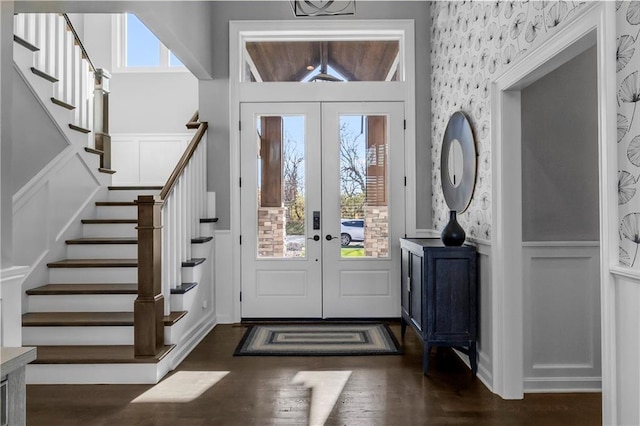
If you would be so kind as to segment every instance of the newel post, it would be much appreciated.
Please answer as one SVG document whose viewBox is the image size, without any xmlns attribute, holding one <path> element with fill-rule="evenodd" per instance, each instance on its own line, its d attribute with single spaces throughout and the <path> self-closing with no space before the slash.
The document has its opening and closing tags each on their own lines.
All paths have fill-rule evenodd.
<svg viewBox="0 0 640 426">
<path fill-rule="evenodd" d="M 111 169 L 111 139 L 109 133 L 109 98 L 110 86 L 109 81 L 111 77 L 110 73 L 104 69 L 96 69 L 94 75 L 95 82 L 94 91 L 94 124 L 95 148 L 103 152 L 101 159 L 101 168 Z"/>
<path fill-rule="evenodd" d="M 137 228 L 138 240 L 138 295 L 134 305 L 134 346 L 135 356 L 155 356 L 164 343 L 164 299 L 161 288 L 161 202 L 159 196 L 147 195 L 139 195 L 136 202 L 138 207 L 138 224 Z"/>
</svg>

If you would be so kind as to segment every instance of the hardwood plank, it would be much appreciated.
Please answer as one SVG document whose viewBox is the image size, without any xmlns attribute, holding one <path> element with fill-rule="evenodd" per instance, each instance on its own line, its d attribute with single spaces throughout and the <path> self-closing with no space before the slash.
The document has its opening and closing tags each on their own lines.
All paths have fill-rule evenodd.
<svg viewBox="0 0 640 426">
<path fill-rule="evenodd" d="M 233 352 L 247 328 L 242 325 L 217 325 L 165 380 L 186 373 L 229 372 L 223 379 L 188 401 L 157 403 L 131 403 L 138 397 L 155 385 L 27 385 L 27 416 L 29 426 L 50 425 L 80 426 L 93 425 L 200 425 L 308 425 L 313 389 L 291 382 L 300 371 L 350 371 L 351 375 L 328 416 L 325 425 L 371 425 L 390 426 L 419 425 L 548 426 L 582 425 L 581 426 L 601 425 L 601 393 L 561 394 L 527 394 L 523 400 L 507 401 L 491 393 L 449 349 L 431 353 L 430 376 L 422 376 L 422 346 L 413 333 L 409 331 L 402 342 L 405 355 L 392 356 L 312 357 L 234 357 Z M 178 393 L 189 391 L 194 385 L 190 382 L 175 389 Z M 399 337 L 399 325 L 393 323 L 391 329 Z"/>
<path fill-rule="evenodd" d="M 107 267 L 131 267 L 136 268 L 139 262 L 135 259 L 66 259 L 46 264 L 50 268 L 84 268 Z"/>
<path fill-rule="evenodd" d="M 129 363 L 157 363 L 165 357 L 176 345 L 164 345 L 156 356 L 152 357 L 134 357 L 134 347 L 131 345 L 96 345 L 94 346 L 37 346 L 37 359 L 32 363 L 37 364 L 106 364 Z"/>
<path fill-rule="evenodd" d="M 86 284 L 49 284 L 28 290 L 25 292 L 29 295 L 86 295 L 109 294 L 137 294 L 137 283 L 118 284 L 104 283 L 88 283 Z"/>
</svg>

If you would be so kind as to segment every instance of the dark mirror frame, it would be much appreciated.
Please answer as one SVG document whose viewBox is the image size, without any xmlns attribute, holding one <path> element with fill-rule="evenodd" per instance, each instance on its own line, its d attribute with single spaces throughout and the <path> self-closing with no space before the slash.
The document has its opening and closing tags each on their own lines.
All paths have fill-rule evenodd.
<svg viewBox="0 0 640 426">
<path fill-rule="evenodd" d="M 450 209 L 459 213 L 464 212 L 469 205 L 473 195 L 476 180 L 477 164 L 477 154 L 474 134 L 469 120 L 463 111 L 456 111 L 450 118 L 445 131 L 442 143 L 441 152 L 441 185 L 445 200 Z M 449 155 L 452 141 L 457 139 L 461 145 L 463 158 L 463 170 L 461 180 L 458 186 L 454 187 L 449 178 Z"/>
</svg>

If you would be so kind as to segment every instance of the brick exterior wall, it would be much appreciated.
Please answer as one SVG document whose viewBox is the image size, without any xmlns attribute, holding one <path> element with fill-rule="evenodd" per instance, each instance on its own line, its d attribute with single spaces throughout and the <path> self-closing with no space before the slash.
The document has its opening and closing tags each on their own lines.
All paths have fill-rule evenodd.
<svg viewBox="0 0 640 426">
<path fill-rule="evenodd" d="M 388 206 L 364 206 L 365 226 L 364 240 L 365 256 L 382 258 L 390 256 L 389 255 Z"/>
<path fill-rule="evenodd" d="M 275 257 L 279 258 L 284 257 L 285 251 L 285 222 L 286 218 L 285 213 L 285 208 L 281 207 L 258 207 L 258 257 Z"/>
</svg>

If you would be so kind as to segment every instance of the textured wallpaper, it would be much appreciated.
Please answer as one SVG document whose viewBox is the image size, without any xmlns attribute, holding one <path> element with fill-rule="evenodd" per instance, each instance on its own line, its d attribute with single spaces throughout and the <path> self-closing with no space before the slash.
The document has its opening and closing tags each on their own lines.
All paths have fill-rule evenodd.
<svg viewBox="0 0 640 426">
<path fill-rule="evenodd" d="M 616 68 L 617 74 L 617 95 L 618 112 L 617 116 L 618 168 L 618 192 L 620 245 L 619 252 L 619 257 L 621 265 L 640 268 L 640 262 L 637 258 L 640 241 L 640 196 L 637 191 L 640 178 L 640 113 L 637 109 L 637 104 L 640 99 L 640 80 L 638 73 L 640 66 L 640 44 L 637 39 L 640 34 L 640 2 L 616 2 L 617 36 Z"/>
<path fill-rule="evenodd" d="M 463 1 L 459 2 L 432 2 L 431 72 L 433 203 L 433 224 L 435 229 L 440 230 L 448 223 L 448 209 L 443 196 L 440 184 L 440 151 L 443 135 L 450 115 L 457 110 L 463 110 L 469 117 L 475 132 L 478 152 L 478 174 L 474 196 L 468 209 L 457 218 L 469 236 L 487 240 L 491 240 L 491 205 L 490 84 L 504 69 L 517 60 L 531 47 L 539 43 L 560 27 L 585 3 L 577 1 Z M 640 241 L 640 212 L 635 224 L 637 245 Z M 640 167 L 640 117 L 638 119 L 638 162 Z M 634 11 L 637 18 L 640 23 L 640 11 Z M 640 101 L 640 90 L 633 93 Z M 635 72 L 634 81 L 636 85 L 640 83 Z M 631 36 L 637 37 L 638 25 Z M 636 176 L 640 175 L 640 170 L 634 170 Z M 638 2 L 633 2 L 634 10 Z"/>
</svg>

